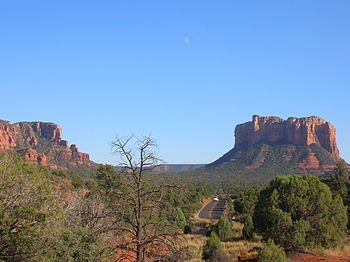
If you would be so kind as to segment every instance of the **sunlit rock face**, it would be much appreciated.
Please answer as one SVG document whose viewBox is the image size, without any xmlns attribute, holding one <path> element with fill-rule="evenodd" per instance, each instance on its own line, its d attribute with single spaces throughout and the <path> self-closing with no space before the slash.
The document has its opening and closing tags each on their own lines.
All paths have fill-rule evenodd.
<svg viewBox="0 0 350 262">
<path fill-rule="evenodd" d="M 339 152 L 336 141 L 336 130 L 330 123 L 319 117 L 314 116 L 298 118 L 294 117 L 290 117 L 286 120 L 273 116 L 265 116 L 263 117 L 254 115 L 251 121 L 237 125 L 235 129 L 235 148 L 244 145 L 249 146 L 261 143 L 274 143 L 300 145 L 307 145 L 316 144 L 327 150 L 334 158 L 339 159 Z"/>
<path fill-rule="evenodd" d="M 73 143 L 70 147 L 66 140 L 62 140 L 62 130 L 56 123 L 36 122 L 21 122 L 13 124 L 7 121 L 0 120 L 0 151 L 16 151 L 21 154 L 24 158 L 26 160 L 42 166 L 48 166 L 52 168 L 59 168 L 61 164 L 66 168 L 70 166 L 94 166 L 97 164 L 90 160 L 88 154 L 79 152 L 77 146 Z"/>
</svg>

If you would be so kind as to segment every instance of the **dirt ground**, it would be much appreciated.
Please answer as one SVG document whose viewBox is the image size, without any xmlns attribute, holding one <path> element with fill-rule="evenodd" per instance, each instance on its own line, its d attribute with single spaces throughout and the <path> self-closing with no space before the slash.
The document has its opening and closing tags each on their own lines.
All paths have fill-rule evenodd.
<svg viewBox="0 0 350 262">
<path fill-rule="evenodd" d="M 337 257 L 321 256 L 317 256 L 312 254 L 304 253 L 294 253 L 288 255 L 292 262 L 350 262 L 350 253 L 348 257 Z"/>
</svg>

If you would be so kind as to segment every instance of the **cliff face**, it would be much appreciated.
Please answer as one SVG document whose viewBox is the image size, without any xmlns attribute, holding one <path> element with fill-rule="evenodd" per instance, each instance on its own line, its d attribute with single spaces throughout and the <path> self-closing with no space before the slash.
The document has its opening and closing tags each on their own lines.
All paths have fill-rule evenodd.
<svg viewBox="0 0 350 262">
<path fill-rule="evenodd" d="M 90 161 L 88 154 L 79 152 L 75 144 L 69 146 L 67 141 L 62 139 L 62 129 L 57 125 L 53 123 L 37 122 L 23 122 L 12 124 L 7 121 L 0 120 L 0 151 L 18 151 L 26 160 L 37 164 L 54 168 L 62 167 L 65 168 L 72 166 L 96 166 L 96 163 Z"/>
<path fill-rule="evenodd" d="M 236 126 L 235 131 L 235 148 L 244 145 L 251 146 L 261 142 L 268 143 L 280 143 L 298 145 L 307 145 L 316 144 L 327 150 L 335 159 L 339 159 L 339 151 L 336 142 L 336 130 L 330 123 L 316 116 L 299 118 L 291 117 L 286 120 L 276 117 L 269 116 L 267 117 L 262 117 L 254 115 L 251 121 Z"/>
</svg>

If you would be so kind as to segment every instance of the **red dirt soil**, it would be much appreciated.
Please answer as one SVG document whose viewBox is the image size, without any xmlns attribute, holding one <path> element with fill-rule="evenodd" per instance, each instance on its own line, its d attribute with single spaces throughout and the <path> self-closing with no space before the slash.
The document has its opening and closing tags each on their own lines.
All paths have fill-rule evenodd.
<svg viewBox="0 0 350 262">
<path fill-rule="evenodd" d="M 335 257 L 321 256 L 317 256 L 313 254 L 303 253 L 289 253 L 288 256 L 291 262 L 350 262 L 350 256 L 348 257 Z M 238 261 L 250 262 L 254 262 L 258 261 L 258 257 L 243 257 L 238 257 Z"/>
<path fill-rule="evenodd" d="M 292 262 L 350 262 L 350 256 L 348 257 L 334 257 L 322 256 L 318 256 L 310 254 L 304 253 L 292 253 L 294 254 L 289 254 L 288 256 Z"/>
</svg>

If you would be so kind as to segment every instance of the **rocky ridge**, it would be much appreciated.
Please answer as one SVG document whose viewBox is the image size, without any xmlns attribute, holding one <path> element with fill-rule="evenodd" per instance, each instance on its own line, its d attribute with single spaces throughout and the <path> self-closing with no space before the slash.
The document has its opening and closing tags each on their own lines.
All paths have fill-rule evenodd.
<svg viewBox="0 0 350 262">
<path fill-rule="evenodd" d="M 68 141 L 62 139 L 62 129 L 57 125 L 53 123 L 39 122 L 21 122 L 13 124 L 7 121 L 0 120 L 0 151 L 16 151 L 23 156 L 25 160 L 32 162 L 36 164 L 53 168 L 59 168 L 66 169 L 72 167 L 77 167 L 81 166 L 86 167 L 95 167 L 97 164 L 90 160 L 88 154 L 79 152 L 79 151 L 75 144 L 69 146 Z"/>
</svg>

